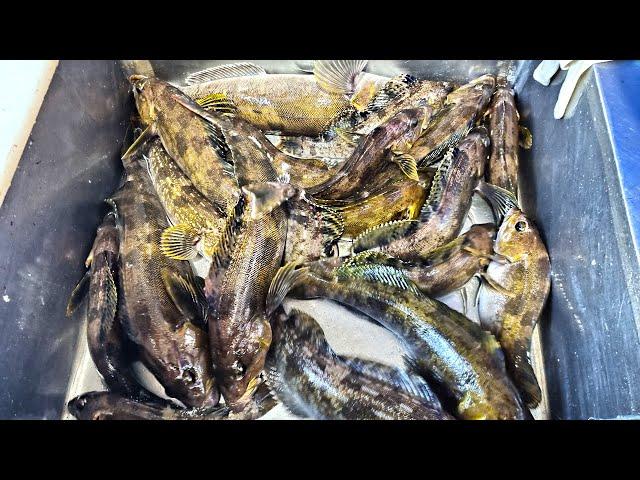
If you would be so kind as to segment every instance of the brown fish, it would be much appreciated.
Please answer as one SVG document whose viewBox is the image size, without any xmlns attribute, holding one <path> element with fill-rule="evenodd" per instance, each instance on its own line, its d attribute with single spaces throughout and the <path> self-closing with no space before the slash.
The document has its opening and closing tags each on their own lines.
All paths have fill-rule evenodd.
<svg viewBox="0 0 640 480">
<path fill-rule="evenodd" d="M 480 119 L 491 99 L 495 85 L 495 78 L 490 75 L 484 75 L 452 91 L 446 98 L 444 106 L 434 114 L 421 136 L 416 141 L 408 153 L 416 160 L 419 170 L 435 163 L 452 147 L 457 145 L 466 135 L 478 119 Z"/>
<path fill-rule="evenodd" d="M 295 310 L 288 315 L 281 309 L 274 317 L 273 342 L 267 359 L 266 370 L 267 381 L 278 397 L 292 413 L 306 418 L 344 420 L 389 420 L 393 419 L 416 420 L 439 420 L 452 418 L 442 408 L 439 401 L 426 382 L 416 375 L 408 373 L 397 368 L 356 358 L 339 357 L 328 343 L 321 328 L 312 317 Z"/>
<path fill-rule="evenodd" d="M 550 261 L 546 248 L 534 223 L 518 208 L 514 198 L 505 191 L 492 188 L 487 184 L 482 184 L 480 188 L 492 202 L 498 216 L 503 218 L 494 243 L 495 252 L 505 258 L 507 262 L 490 262 L 485 277 L 489 284 L 482 286 L 479 297 L 479 312 L 482 325 L 496 335 L 505 353 L 507 368 L 530 408 L 537 406 L 541 400 L 541 391 L 531 365 L 529 356 L 532 334 L 547 299 L 550 289 Z"/>
<path fill-rule="evenodd" d="M 379 251 L 366 251 L 347 258 L 338 270 L 340 276 L 346 278 L 360 278 L 409 288 L 409 281 L 425 294 L 435 298 L 461 288 L 475 275 L 480 273 L 492 260 L 505 261 L 493 254 L 493 241 L 496 231 L 494 224 L 481 224 L 472 226 L 469 230 L 452 241 L 432 251 L 428 255 L 410 262 L 404 262 Z"/>
<path fill-rule="evenodd" d="M 189 407 L 201 407 L 216 406 L 219 396 L 211 368 L 207 332 L 202 328 L 206 304 L 200 287 L 193 275 L 189 263 L 168 258 L 160 251 L 160 239 L 162 231 L 168 227 L 165 213 L 144 167 L 135 160 L 128 160 L 125 164 L 126 177 L 124 184 L 109 200 L 116 212 L 116 222 L 119 232 L 121 266 L 119 275 L 120 291 L 118 306 L 124 329 L 131 340 L 137 345 L 140 360 L 154 374 L 169 396 L 176 398 Z"/>
<path fill-rule="evenodd" d="M 366 231 L 355 240 L 354 251 L 356 253 L 379 246 L 388 254 L 402 260 L 411 261 L 426 257 L 430 252 L 454 239 L 460 231 L 471 204 L 471 199 L 475 188 L 483 174 L 489 143 L 488 133 L 484 127 L 475 127 L 456 149 L 452 149 L 445 157 L 439 166 L 430 188 L 429 195 L 421 210 L 419 221 L 397 221 Z"/>
<path fill-rule="evenodd" d="M 270 283 L 281 262 L 284 249 L 287 224 L 286 212 L 281 204 L 296 193 L 291 185 L 272 182 L 243 186 L 243 194 L 227 224 L 208 276 L 205 281 L 205 293 L 209 306 L 208 323 L 214 366 L 226 404 L 235 412 L 242 410 L 250 400 L 257 386 L 271 340 L 271 329 L 265 310 L 265 300 Z"/>
<path fill-rule="evenodd" d="M 390 168 L 399 169 L 408 177 L 416 181 L 419 180 L 414 160 L 404 155 L 420 133 L 424 124 L 430 113 L 430 109 L 426 107 L 401 111 L 361 140 L 356 150 L 340 168 L 331 179 L 312 188 L 307 189 L 307 193 L 312 197 L 325 200 L 331 200 L 365 198 L 368 190 L 376 187 L 378 181 L 384 180 Z"/>
<path fill-rule="evenodd" d="M 67 310 L 69 317 L 86 296 L 88 304 L 87 311 L 87 341 L 91 357 L 106 386 L 112 391 L 131 397 L 148 400 L 158 400 L 155 396 L 141 386 L 131 366 L 135 359 L 117 314 L 119 265 L 119 234 L 115 222 L 114 212 L 109 212 L 99 227 L 89 256 L 86 263 L 90 268 L 72 294 Z"/>
<path fill-rule="evenodd" d="M 444 397 L 461 419 L 524 419 L 530 417 L 505 369 L 503 355 L 499 345 L 493 335 L 485 331 L 461 314 L 451 309 L 444 304 L 414 291 L 374 282 L 364 282 L 339 278 L 321 262 L 316 262 L 311 266 L 296 270 L 292 263 L 282 267 L 272 282 L 267 302 L 269 311 L 274 311 L 289 291 L 294 298 L 327 298 L 352 307 L 369 316 L 384 326 L 397 336 L 409 352 L 410 360 L 416 371 L 438 385 Z"/>
<path fill-rule="evenodd" d="M 224 94 L 236 105 L 239 116 L 267 133 L 280 133 L 286 135 L 317 135 L 325 131 L 333 119 L 343 111 L 351 106 L 350 98 L 356 103 L 369 101 L 388 78 L 362 72 L 368 61 L 356 60 L 321 60 L 315 62 L 313 75 L 297 74 L 268 74 L 261 67 L 248 63 L 217 66 L 193 74 L 186 78 L 188 86 L 181 88 L 185 93 L 195 100 L 214 94 Z"/>
<path fill-rule="evenodd" d="M 226 214 L 232 211 L 239 197 L 239 190 L 229 152 L 222 134 L 219 129 L 201 114 L 204 110 L 178 89 L 165 81 L 134 74 L 130 79 L 140 117 L 147 128 L 125 154 L 123 158 L 130 156 L 143 142 L 155 135 L 159 136 L 165 149 L 193 184 L 195 188 Z"/>
</svg>

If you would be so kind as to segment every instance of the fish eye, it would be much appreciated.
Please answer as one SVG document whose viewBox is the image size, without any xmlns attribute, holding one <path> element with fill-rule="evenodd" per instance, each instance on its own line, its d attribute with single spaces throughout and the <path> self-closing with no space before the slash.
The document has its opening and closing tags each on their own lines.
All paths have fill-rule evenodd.
<svg viewBox="0 0 640 480">
<path fill-rule="evenodd" d="M 519 232 L 521 232 L 525 230 L 527 226 L 526 222 L 522 221 L 518 221 L 515 225 L 515 229 Z"/>
<path fill-rule="evenodd" d="M 182 377 L 185 383 L 190 384 L 191 384 L 195 383 L 196 379 L 196 374 L 193 368 L 190 367 L 183 370 Z"/>
<path fill-rule="evenodd" d="M 93 416 L 93 420 L 107 420 L 108 418 L 107 416 L 101 413 L 98 413 Z"/>
<path fill-rule="evenodd" d="M 87 403 L 87 399 L 85 398 L 80 398 L 75 402 L 75 406 L 78 411 L 80 411 L 84 409 Z"/>
<path fill-rule="evenodd" d="M 418 124 L 418 120 L 416 119 L 412 119 L 410 123 L 410 127 L 413 128 L 417 126 Z"/>
</svg>

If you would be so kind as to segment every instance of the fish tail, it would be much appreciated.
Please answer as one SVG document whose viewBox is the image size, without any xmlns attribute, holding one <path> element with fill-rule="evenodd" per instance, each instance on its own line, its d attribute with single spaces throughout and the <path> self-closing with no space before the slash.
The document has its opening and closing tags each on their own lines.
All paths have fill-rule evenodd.
<svg viewBox="0 0 640 480">
<path fill-rule="evenodd" d="M 507 363 L 510 368 L 513 380 L 521 394 L 522 399 L 529 408 L 535 408 L 540 402 L 542 398 L 542 392 L 529 359 L 529 349 L 524 345 L 518 345 L 514 350 L 507 352 L 508 359 Z"/>
</svg>

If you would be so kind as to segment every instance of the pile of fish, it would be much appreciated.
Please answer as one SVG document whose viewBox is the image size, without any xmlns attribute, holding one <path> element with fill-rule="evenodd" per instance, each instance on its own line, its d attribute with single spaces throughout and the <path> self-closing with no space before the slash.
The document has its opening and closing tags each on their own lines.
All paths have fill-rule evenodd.
<svg viewBox="0 0 640 480">
<path fill-rule="evenodd" d="M 132 131 L 140 132 L 123 156 L 124 178 L 121 187 L 106 200 L 110 207 L 98 230 L 87 264 L 88 270 L 70 297 L 68 316 L 85 304 L 90 355 L 108 390 L 83 394 L 69 401 L 68 409 L 78 419 L 255 419 L 280 403 L 298 417 L 322 419 L 528 419 L 542 395 L 529 358 L 532 334 L 549 292 L 549 257 L 536 227 L 518 205 L 518 148 L 530 146 L 531 136 L 520 124 L 513 91 L 504 77 L 484 75 L 464 85 L 420 79 L 408 74 L 387 78 L 364 72 L 366 60 L 314 61 L 307 73 L 271 74 L 251 63 L 217 66 L 188 76 L 183 87 L 140 74 L 129 77 L 138 112 Z M 396 336 L 404 348 L 404 368 L 336 354 L 313 316 L 282 306 L 285 298 L 327 298 L 361 312 Z M 131 365 L 142 362 L 164 389 L 164 396 L 143 385 Z M 491 221 L 475 224 L 474 204 L 488 209 Z M 455 310 L 439 299 L 456 291 L 463 305 Z"/>
</svg>

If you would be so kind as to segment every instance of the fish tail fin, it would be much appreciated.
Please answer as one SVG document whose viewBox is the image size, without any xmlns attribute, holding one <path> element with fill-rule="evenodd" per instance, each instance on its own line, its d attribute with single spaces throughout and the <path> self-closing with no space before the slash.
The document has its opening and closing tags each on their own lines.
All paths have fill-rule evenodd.
<svg viewBox="0 0 640 480">
<path fill-rule="evenodd" d="M 373 248 L 385 246 L 397 239 L 405 236 L 412 232 L 417 226 L 419 222 L 416 220 L 399 220 L 382 224 L 378 226 L 367 229 L 354 239 L 354 245 L 353 249 L 354 253 L 359 253 Z"/>
<path fill-rule="evenodd" d="M 278 270 L 270 285 L 266 300 L 266 310 L 267 316 L 271 316 L 277 307 L 281 305 L 288 292 L 296 286 L 308 273 L 308 267 L 297 269 L 298 262 L 289 262 Z"/>
<path fill-rule="evenodd" d="M 193 260 L 198 256 L 198 252 L 196 248 L 197 243 L 201 240 L 201 236 L 197 230 L 186 224 L 179 224 L 167 228 L 162 232 L 160 242 L 160 249 L 163 254 L 168 257 L 177 260 Z"/>
<path fill-rule="evenodd" d="M 324 90 L 330 93 L 343 94 L 351 94 L 355 89 L 357 79 L 367 65 L 368 60 L 318 60 L 314 62 L 313 72 L 319 86 Z"/>
<path fill-rule="evenodd" d="M 416 159 L 412 156 L 408 154 L 403 154 L 399 155 L 392 155 L 391 161 L 397 164 L 403 173 L 410 179 L 416 181 L 420 180 L 417 169 Z"/>
<path fill-rule="evenodd" d="M 524 345 L 516 346 L 515 351 L 507 351 L 508 362 L 514 382 L 521 394 L 523 400 L 529 408 L 534 408 L 541 402 L 542 396 L 542 392 L 529 359 L 529 349 Z"/>
<path fill-rule="evenodd" d="M 251 219 L 255 220 L 259 219 L 268 214 L 283 203 L 294 196 L 297 190 L 291 185 L 286 183 L 272 182 L 265 182 L 263 183 L 255 183 L 243 186 L 242 191 L 247 196 L 248 202 L 248 209 Z"/>
</svg>

